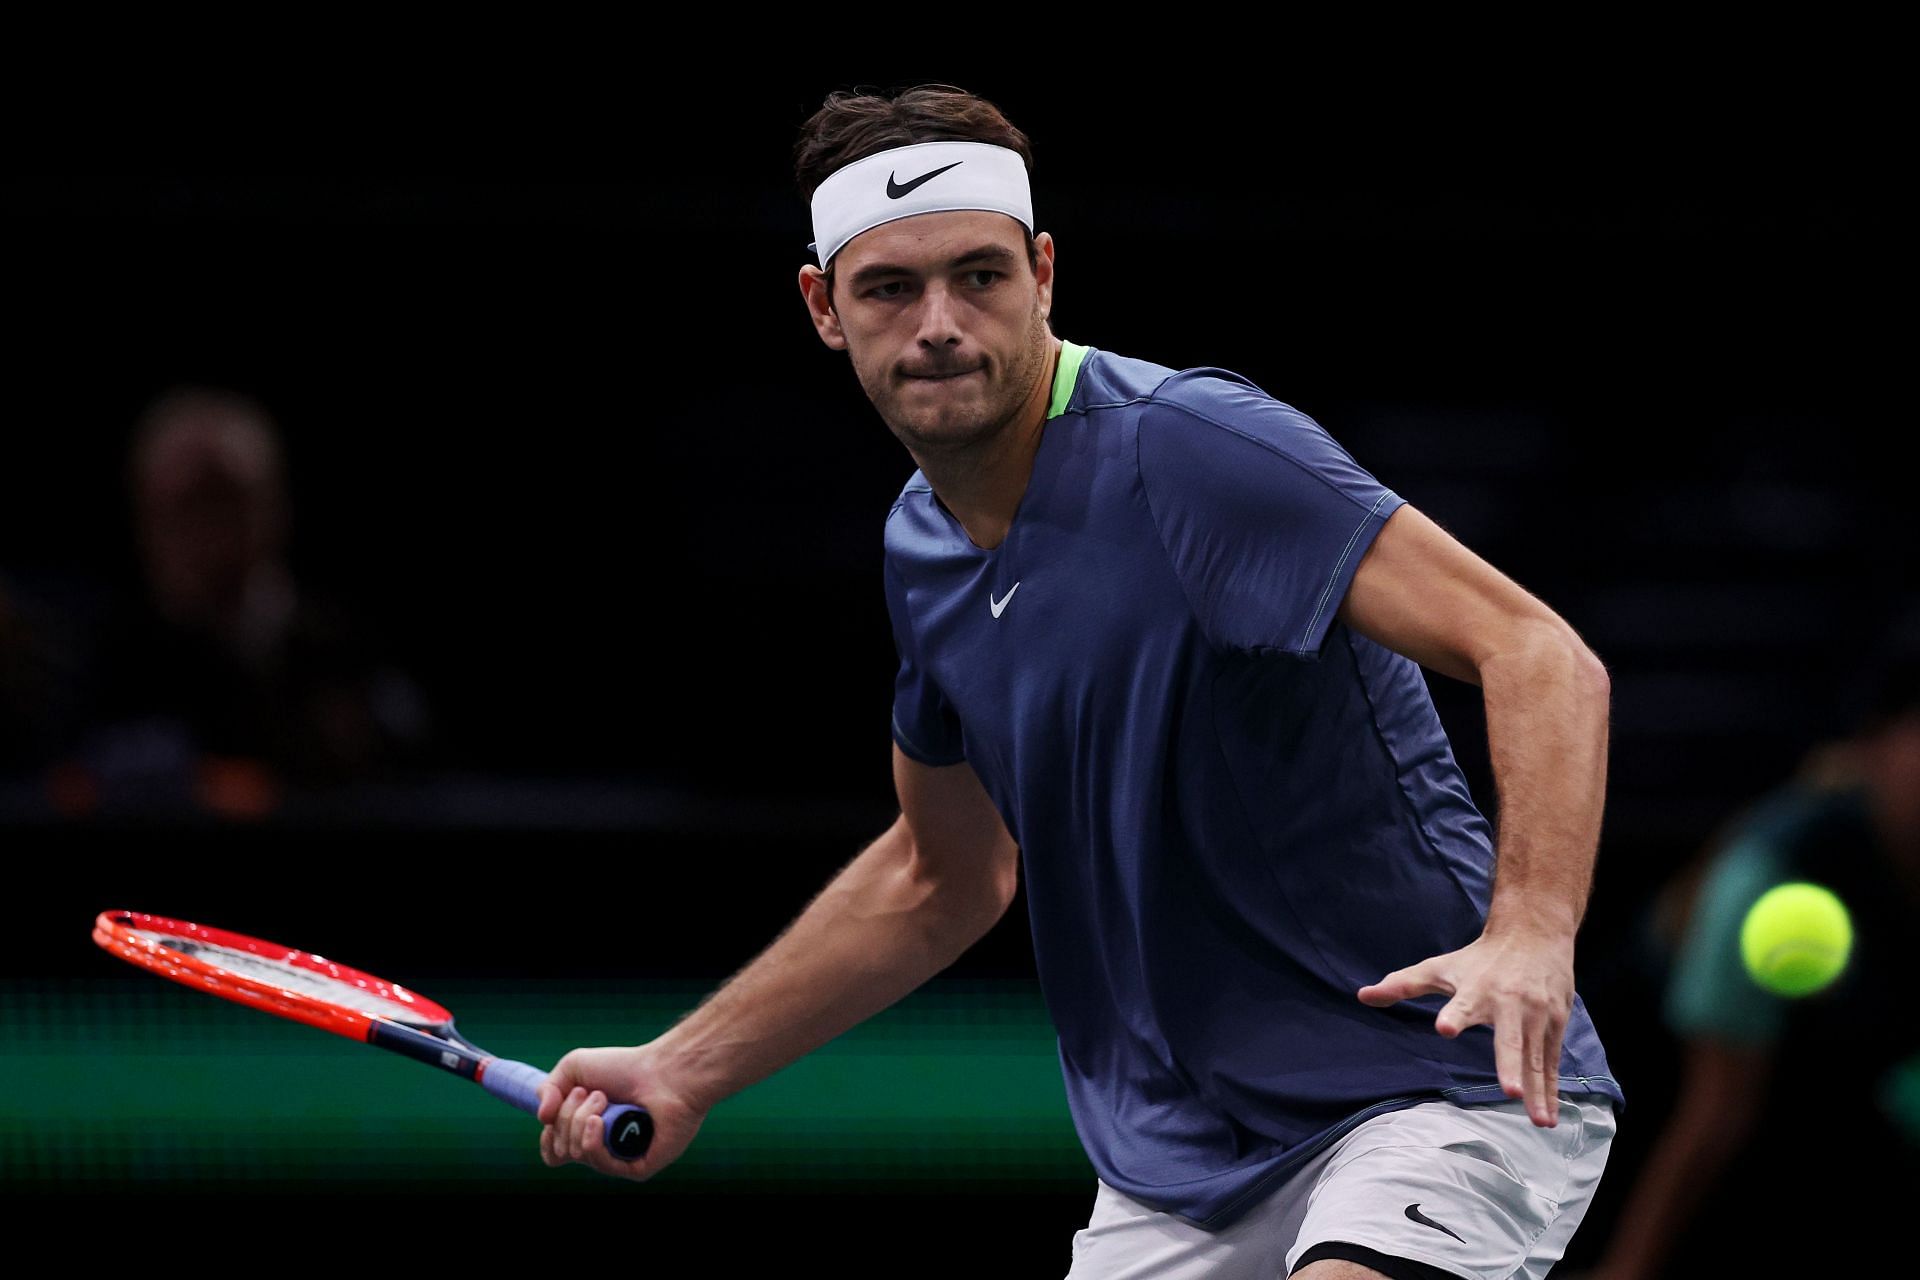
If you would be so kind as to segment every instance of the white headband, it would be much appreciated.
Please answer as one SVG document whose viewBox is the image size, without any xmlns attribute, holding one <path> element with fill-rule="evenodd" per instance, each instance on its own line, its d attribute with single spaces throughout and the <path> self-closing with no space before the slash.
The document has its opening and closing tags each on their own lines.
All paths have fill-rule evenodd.
<svg viewBox="0 0 1920 1280">
<path fill-rule="evenodd" d="M 808 245 L 823 268 L 848 241 L 866 230 L 897 219 L 932 212 L 958 210 L 989 210 L 1013 216 L 1031 232 L 1034 226 L 1028 172 L 1018 152 L 997 145 L 968 141 L 940 141 L 903 146 L 880 152 L 844 166 L 827 178 L 813 193 L 811 208 L 816 241 Z"/>
</svg>

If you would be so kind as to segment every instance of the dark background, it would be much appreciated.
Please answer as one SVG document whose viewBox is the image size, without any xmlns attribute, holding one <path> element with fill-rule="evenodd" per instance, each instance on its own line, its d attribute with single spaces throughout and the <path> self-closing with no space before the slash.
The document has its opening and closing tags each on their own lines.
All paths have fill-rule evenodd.
<svg viewBox="0 0 1920 1280">
<path fill-rule="evenodd" d="M 294 497 L 294 570 L 369 618 L 433 708 L 434 752 L 413 800 L 320 798 L 257 826 L 181 820 L 61 821 L 17 803 L 0 835 L 24 877 L 7 979 L 22 988 L 119 977 L 81 937 L 105 906 L 170 912 L 381 961 L 411 980 L 664 978 L 709 985 L 745 962 L 892 813 L 887 714 L 895 659 L 879 581 L 881 521 L 913 464 L 807 321 L 795 281 L 812 231 L 791 177 L 791 139 L 828 88 L 869 82 L 791 73 L 744 77 L 664 112 L 610 100 L 508 131 L 484 111 L 225 117 L 191 157 L 0 183 L 12 330 L 0 488 L 0 569 L 18 592 L 60 603 L 131 589 L 135 572 L 121 471 L 132 420 L 155 394 L 182 381 L 237 387 L 268 403 L 285 434 Z M 1651 1012 L 1662 970 L 1651 907 L 1731 811 L 1784 778 L 1836 720 L 1839 688 L 1878 624 L 1913 594 L 1915 561 L 1894 354 L 1911 277 L 1906 220 L 1895 206 L 1892 105 L 1870 76 L 1813 99 L 1768 74 L 1725 85 L 1659 72 L 1602 96 L 1539 72 L 1523 90 L 1355 80 L 1307 91 L 1196 67 L 1180 75 L 988 76 L 949 67 L 879 83 L 949 78 L 997 102 L 1034 141 L 1035 212 L 1056 241 L 1055 333 L 1173 367 L 1224 365 L 1313 416 L 1382 480 L 1563 615 L 1610 666 L 1615 694 L 1608 811 L 1580 960 L 1582 990 L 1631 1101 L 1614 1164 L 1572 1257 L 1596 1250 L 1671 1092 L 1672 1049 Z M 750 1203 L 749 1219 L 812 1241 L 825 1220 L 848 1268 L 877 1267 L 980 1214 L 997 1249 L 1060 1261 L 1092 1198 L 1090 1177 L 992 1198 L 975 1189 L 792 1187 Z M 1436 702 L 1482 808 L 1496 807 L 1477 690 L 1430 674 Z M 960 978 L 1030 979 L 1023 904 L 957 973 Z M 743 1195 L 669 1192 L 673 1220 L 702 1233 L 739 1219 Z M 15 1164 L 9 1189 L 67 1195 Z"/>
</svg>

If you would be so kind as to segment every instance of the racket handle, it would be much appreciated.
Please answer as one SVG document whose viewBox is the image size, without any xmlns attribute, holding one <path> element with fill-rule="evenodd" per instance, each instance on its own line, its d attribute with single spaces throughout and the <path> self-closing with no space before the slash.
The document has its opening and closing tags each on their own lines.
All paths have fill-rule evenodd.
<svg viewBox="0 0 1920 1280">
<path fill-rule="evenodd" d="M 609 1107 L 603 1115 L 603 1139 L 608 1150 L 618 1158 L 629 1161 L 645 1156 L 654 1131 L 650 1114 L 644 1107 L 628 1104 L 619 1104 Z"/>
<path fill-rule="evenodd" d="M 480 1080 L 482 1087 L 496 1097 L 530 1114 L 538 1114 L 540 1086 L 546 1082 L 548 1073 L 532 1065 L 512 1060 L 495 1058 L 486 1061 Z M 630 1161 L 644 1156 L 654 1131 L 651 1117 L 644 1107 L 617 1103 L 603 1112 L 603 1140 L 608 1151 L 620 1159 Z"/>
</svg>

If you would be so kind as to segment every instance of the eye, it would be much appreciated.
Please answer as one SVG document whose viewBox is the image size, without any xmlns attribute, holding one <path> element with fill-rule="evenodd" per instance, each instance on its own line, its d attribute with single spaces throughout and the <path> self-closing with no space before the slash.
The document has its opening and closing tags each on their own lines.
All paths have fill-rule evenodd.
<svg viewBox="0 0 1920 1280">
<path fill-rule="evenodd" d="M 866 296 L 883 299 L 891 299 L 899 296 L 898 292 L 888 292 L 886 291 L 904 289 L 904 284 L 899 281 L 890 281 L 877 286 L 867 291 Z"/>
<path fill-rule="evenodd" d="M 978 269 L 966 273 L 971 277 L 987 277 L 978 281 L 981 287 L 985 287 L 991 284 L 1001 277 L 1002 273 L 992 270 Z"/>
</svg>

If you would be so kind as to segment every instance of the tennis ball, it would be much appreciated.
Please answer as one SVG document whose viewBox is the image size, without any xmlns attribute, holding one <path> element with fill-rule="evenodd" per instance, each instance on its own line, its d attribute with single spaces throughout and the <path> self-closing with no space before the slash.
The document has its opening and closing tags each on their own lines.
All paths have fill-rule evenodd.
<svg viewBox="0 0 1920 1280">
<path fill-rule="evenodd" d="M 1775 886 L 1759 898 L 1746 915 L 1740 934 L 1741 953 L 1748 972 L 1760 986 L 1776 994 L 1792 997 L 1805 996 L 1824 988 L 1838 977 L 1847 963 L 1854 934 L 1846 906 L 1828 889 L 1810 882 L 1792 882 Z"/>
</svg>

